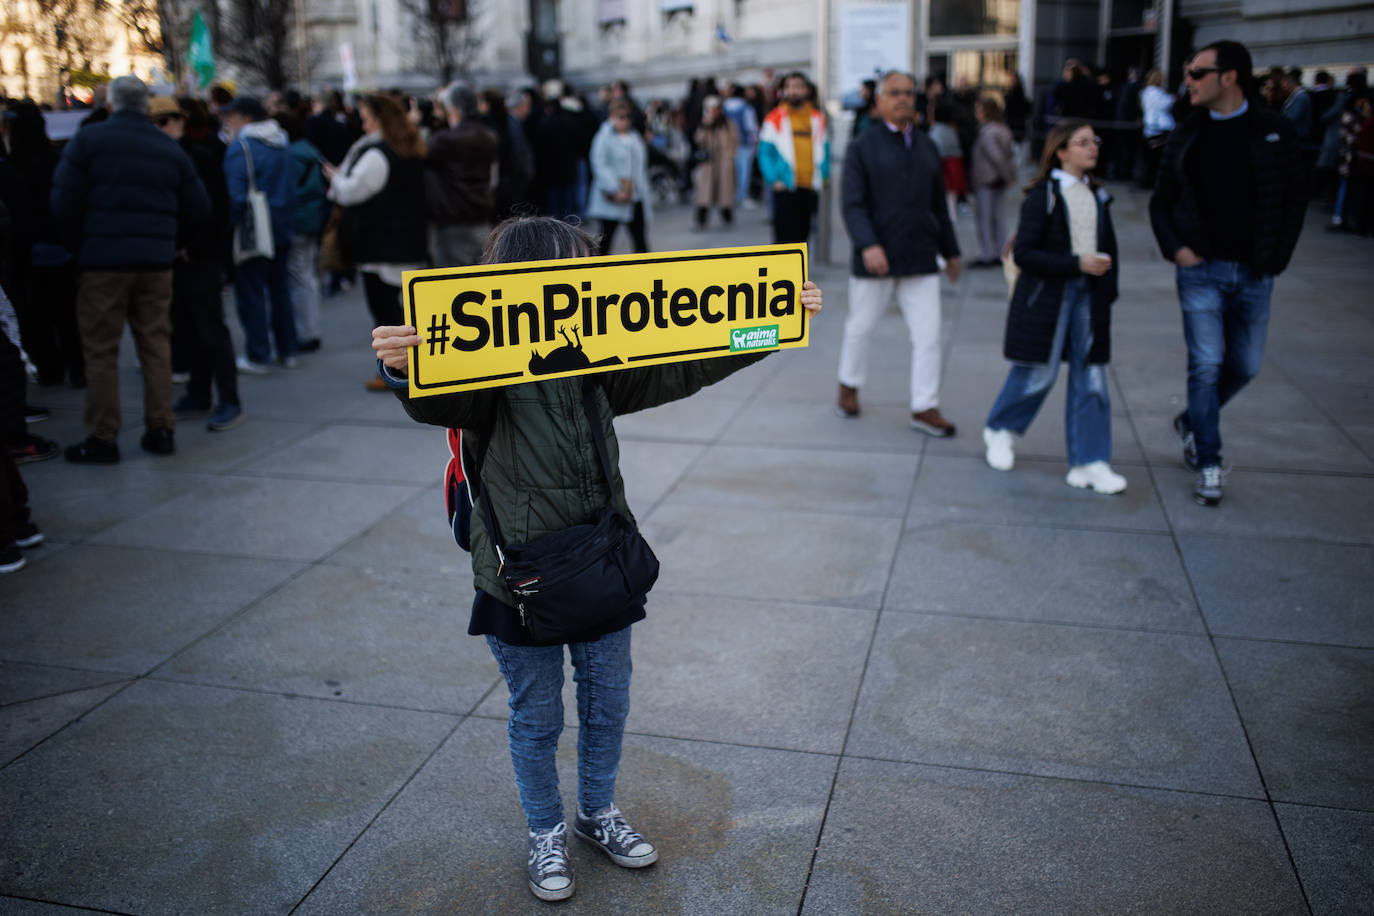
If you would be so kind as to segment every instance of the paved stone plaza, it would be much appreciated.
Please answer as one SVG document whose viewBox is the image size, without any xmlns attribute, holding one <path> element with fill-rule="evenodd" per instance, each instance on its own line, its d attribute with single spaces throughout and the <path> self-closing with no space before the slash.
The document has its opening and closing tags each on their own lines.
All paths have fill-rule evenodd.
<svg viewBox="0 0 1374 916">
<path fill-rule="evenodd" d="M 1130 481 L 1125 495 L 1107 498 L 1064 485 L 1063 378 L 1006 475 L 985 466 L 979 430 L 1007 368 L 999 352 L 1007 289 L 999 271 L 971 271 L 947 294 L 943 411 L 960 426 L 955 440 L 934 442 L 906 427 L 906 327 L 892 310 L 879 330 L 861 419 L 831 413 L 846 294 L 844 266 L 815 268 L 827 298 L 809 349 L 779 353 L 689 400 L 618 420 L 630 502 L 664 564 L 645 622 L 635 627 L 636 679 L 617 802 L 663 852 L 654 868 L 627 873 L 576 843 L 577 893 L 561 913 L 824 914 L 889 913 L 1372 913 L 1374 894 L 1374 245 L 1320 231 L 1325 213 L 1313 212 L 1291 270 L 1278 281 L 1264 371 L 1224 414 L 1225 458 L 1235 464 L 1220 509 L 1197 507 L 1168 422 L 1184 399 L 1185 355 L 1172 276 L 1150 238 L 1142 193 L 1116 186 L 1123 269 L 1111 364 L 1115 465 Z M 141 387 L 126 339 L 120 466 L 24 465 L 36 518 L 49 538 L 23 571 L 0 580 L 0 915 L 543 913 L 525 887 L 523 826 L 504 738 L 504 688 L 483 640 L 465 636 L 472 573 L 446 532 L 439 478 L 447 453 L 441 431 L 412 424 L 391 395 L 368 393 L 370 324 L 359 292 L 324 304 L 325 346 L 294 371 L 240 379 L 247 422 L 226 434 L 183 423 L 171 459 L 141 452 Z M 734 230 L 690 234 L 686 207 L 660 213 L 649 234 L 657 250 L 767 242 L 761 211 L 741 212 Z M 81 437 L 79 391 L 34 389 L 55 418 L 31 430 L 70 445 Z M 573 803 L 574 739 L 560 753 L 566 801 Z M 974 254 L 972 215 L 960 218 L 966 253 Z"/>
</svg>

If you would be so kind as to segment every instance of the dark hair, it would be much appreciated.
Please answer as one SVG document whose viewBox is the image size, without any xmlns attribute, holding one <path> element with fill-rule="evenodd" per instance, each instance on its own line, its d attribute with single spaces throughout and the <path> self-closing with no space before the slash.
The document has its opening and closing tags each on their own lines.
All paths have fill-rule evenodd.
<svg viewBox="0 0 1374 916">
<path fill-rule="evenodd" d="M 483 250 L 482 263 L 491 264 L 561 259 L 591 256 L 596 250 L 596 239 L 580 227 L 548 216 L 514 216 L 498 224 L 489 235 Z"/>
<path fill-rule="evenodd" d="M 1302 83 L 1302 69 L 1294 67 L 1286 70 L 1285 73 L 1286 77 L 1294 83 L 1300 86 Z"/>
<path fill-rule="evenodd" d="M 286 133 L 290 141 L 294 142 L 304 137 L 304 121 L 297 112 L 288 110 L 280 110 L 273 117 Z"/>
<path fill-rule="evenodd" d="M 41 111 L 35 103 L 26 100 L 15 105 L 9 111 L 14 115 L 9 125 L 11 158 L 23 162 L 48 157 L 53 154 L 54 148 L 46 132 L 46 122 Z"/>
<path fill-rule="evenodd" d="M 1252 95 L 1254 90 L 1254 68 L 1251 55 L 1243 44 L 1230 40 L 1220 40 L 1199 48 L 1195 54 L 1210 50 L 1216 53 L 1216 65 L 1221 73 L 1231 70 L 1236 71 L 1239 85 L 1247 96 Z"/>
<path fill-rule="evenodd" d="M 221 85 L 215 85 L 210 90 L 209 96 L 212 104 L 217 107 L 222 106 L 233 100 L 234 96 L 227 88 Z"/>
<path fill-rule="evenodd" d="M 1057 121 L 1050 129 L 1045 141 L 1037 174 L 1025 189 L 1028 193 L 1035 185 L 1049 178 L 1050 174 L 1060 164 L 1056 153 L 1067 148 L 1069 141 L 1076 132 L 1084 128 L 1092 128 L 1091 122 L 1085 119 L 1070 118 Z M 1090 177 L 1090 183 L 1095 191 L 1099 184 Z"/>
<path fill-rule="evenodd" d="M 201 99 L 189 96 L 185 96 L 178 99 L 178 103 L 183 113 L 187 132 L 192 133 L 199 130 L 208 129 L 211 123 L 207 104 Z"/>
<path fill-rule="evenodd" d="M 1316 84 L 1328 84 L 1333 82 L 1331 74 L 1325 70 L 1318 70 L 1315 75 L 1314 80 Z"/>
</svg>

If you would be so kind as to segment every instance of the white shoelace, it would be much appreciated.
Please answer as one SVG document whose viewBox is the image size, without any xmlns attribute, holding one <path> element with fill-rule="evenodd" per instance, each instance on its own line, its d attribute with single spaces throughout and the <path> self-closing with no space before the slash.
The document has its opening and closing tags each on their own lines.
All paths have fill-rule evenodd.
<svg viewBox="0 0 1374 916">
<path fill-rule="evenodd" d="M 535 840 L 534 859 L 533 863 L 541 877 L 557 871 L 567 871 L 567 857 L 565 848 L 555 842 L 566 835 L 566 825 L 561 823 L 548 831 L 541 833 L 531 833 L 531 837 Z"/>
<path fill-rule="evenodd" d="M 601 814 L 593 815 L 593 819 L 618 843 L 625 847 L 630 847 L 644 838 L 630 827 L 617 807 L 613 805 Z"/>
</svg>

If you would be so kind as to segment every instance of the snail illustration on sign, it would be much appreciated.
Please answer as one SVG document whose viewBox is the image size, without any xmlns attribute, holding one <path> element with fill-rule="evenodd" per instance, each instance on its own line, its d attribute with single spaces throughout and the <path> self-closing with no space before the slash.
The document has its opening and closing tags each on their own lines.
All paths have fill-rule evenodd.
<svg viewBox="0 0 1374 916">
<path fill-rule="evenodd" d="M 574 325 L 573 332 L 576 342 L 568 336 L 566 328 L 559 327 L 559 334 L 567 341 L 567 345 L 557 348 L 543 357 L 535 349 L 527 366 L 531 375 L 547 375 L 605 366 L 620 365 L 623 360 L 614 356 L 592 363 L 584 353 L 577 328 Z"/>
</svg>

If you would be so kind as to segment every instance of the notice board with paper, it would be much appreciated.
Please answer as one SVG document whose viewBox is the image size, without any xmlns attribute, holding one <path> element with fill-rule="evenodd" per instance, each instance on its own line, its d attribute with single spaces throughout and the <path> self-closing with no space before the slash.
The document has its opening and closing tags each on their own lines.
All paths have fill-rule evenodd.
<svg viewBox="0 0 1374 916">
<path fill-rule="evenodd" d="M 804 243 L 485 265 L 404 272 L 405 315 L 422 340 L 409 354 L 409 393 L 412 398 L 752 351 L 804 347 L 808 341 L 808 319 L 799 297 L 807 275 L 807 250 Z"/>
</svg>

